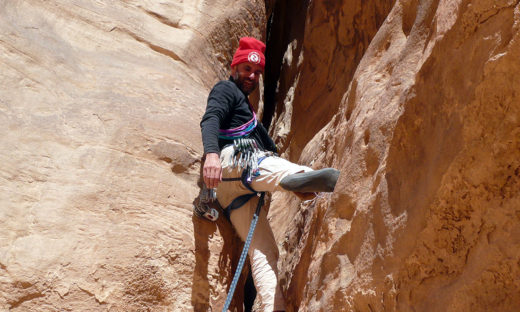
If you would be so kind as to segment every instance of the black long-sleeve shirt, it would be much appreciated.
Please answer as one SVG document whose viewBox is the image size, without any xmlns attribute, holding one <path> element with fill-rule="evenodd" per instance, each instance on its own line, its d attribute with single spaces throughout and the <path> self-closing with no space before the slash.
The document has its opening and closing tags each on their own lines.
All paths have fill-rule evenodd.
<svg viewBox="0 0 520 312">
<path fill-rule="evenodd" d="M 238 127 L 246 123 L 253 118 L 253 114 L 251 110 L 248 98 L 238 87 L 230 76 L 230 79 L 226 81 L 221 81 L 216 84 L 211 91 L 208 97 L 206 111 L 200 123 L 204 150 L 204 154 L 211 153 L 220 153 L 220 150 L 225 146 L 232 143 L 232 140 L 222 139 L 218 139 L 219 129 L 230 129 Z M 255 139 L 261 149 L 276 152 L 276 146 L 269 136 L 267 131 L 259 121 L 256 127 L 247 137 Z"/>
</svg>

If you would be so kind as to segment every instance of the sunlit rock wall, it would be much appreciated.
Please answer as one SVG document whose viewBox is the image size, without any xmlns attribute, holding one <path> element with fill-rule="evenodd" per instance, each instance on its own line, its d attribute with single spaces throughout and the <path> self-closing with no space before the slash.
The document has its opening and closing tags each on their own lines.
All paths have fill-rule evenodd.
<svg viewBox="0 0 520 312">
<path fill-rule="evenodd" d="M 199 123 L 210 87 L 220 78 L 226 78 L 229 62 L 240 36 L 249 35 L 263 38 L 265 26 L 265 3 L 257 1 L 27 1 L 8 0 L 0 2 L 0 233 L 0 311 L 204 311 L 222 306 L 236 253 L 237 239 L 224 219 L 216 224 L 192 218 L 192 202 L 198 194 L 197 181 L 202 150 Z"/>
<path fill-rule="evenodd" d="M 396 1 L 388 11 L 380 4 L 362 1 L 310 2 L 305 10 L 305 29 L 296 46 L 290 45 L 284 53 L 292 58 L 291 69 L 280 77 L 277 110 L 272 126 L 287 156 L 315 167 L 331 166 L 341 169 L 341 174 L 335 192 L 330 195 L 323 194 L 315 201 L 302 203 L 292 196 L 274 195 L 271 212 L 282 254 L 280 262 L 281 278 L 292 311 L 517 311 L 520 304 L 520 95 L 520 1 L 441 1 Z M 357 33 L 361 39 L 359 49 L 340 49 L 347 33 Z M 370 42 L 358 63 L 351 65 L 366 42 Z M 321 58 L 312 53 L 316 51 L 337 51 Z M 307 130 L 319 127 L 314 138 Z M 351 79 L 348 74 L 352 65 L 354 71 Z M 385 20 L 379 26 L 377 16 Z"/>
<path fill-rule="evenodd" d="M 274 194 L 270 217 L 280 244 L 280 279 L 291 311 L 517 311 L 520 303 L 520 84 L 519 1 L 231 1 L 6 1 L 0 2 L 0 162 L 0 309 L 16 311 L 203 311 L 220 309 L 240 251 L 239 242 L 224 219 L 214 224 L 192 217 L 191 206 L 198 193 L 197 183 L 202 149 L 198 125 L 209 89 L 218 79 L 226 78 L 229 61 L 241 35 L 251 35 L 268 40 L 265 94 L 265 122 L 272 120 L 271 132 L 286 157 L 315 167 L 334 166 L 342 172 L 335 192 L 304 203 L 292 196 Z M 242 311 L 240 286 L 232 309 Z M 272 16 L 267 38 L 265 11 Z"/>
</svg>

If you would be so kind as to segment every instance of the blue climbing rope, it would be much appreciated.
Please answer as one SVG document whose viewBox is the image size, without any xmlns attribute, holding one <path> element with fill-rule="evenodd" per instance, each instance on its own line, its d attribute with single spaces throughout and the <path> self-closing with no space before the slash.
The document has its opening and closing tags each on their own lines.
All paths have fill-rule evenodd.
<svg viewBox="0 0 520 312">
<path fill-rule="evenodd" d="M 260 198 L 257 207 L 253 216 L 248 234 L 241 254 L 237 268 L 228 293 L 225 304 L 221 312 L 226 312 L 230 304 L 233 297 L 234 292 L 243 268 L 251 242 L 252 238 L 259 216 L 260 211 L 263 204 L 263 193 L 256 193 Z"/>
</svg>

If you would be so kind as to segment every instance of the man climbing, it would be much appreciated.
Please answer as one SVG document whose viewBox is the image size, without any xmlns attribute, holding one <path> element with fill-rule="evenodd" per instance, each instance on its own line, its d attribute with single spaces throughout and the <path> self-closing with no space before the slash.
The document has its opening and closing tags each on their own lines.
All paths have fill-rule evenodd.
<svg viewBox="0 0 520 312">
<path fill-rule="evenodd" d="M 229 80 L 218 82 L 209 93 L 206 111 L 200 123 L 201 127 L 205 158 L 203 169 L 203 179 L 207 188 L 212 189 L 217 188 L 216 197 L 241 239 L 246 241 L 250 224 L 256 211 L 260 211 L 248 252 L 254 283 L 261 301 L 262 311 L 285 311 L 285 302 L 277 278 L 278 248 L 271 228 L 267 219 L 267 210 L 260 209 L 263 203 L 263 192 L 270 192 L 280 190 L 292 191 L 300 195 L 312 192 L 333 192 L 339 173 L 336 169 L 328 168 L 315 171 L 308 167 L 295 164 L 276 156 L 276 146 L 261 123 L 257 121 L 255 112 L 247 96 L 256 89 L 265 66 L 264 43 L 254 38 L 246 37 L 240 39 L 239 46 L 234 55 L 231 65 L 231 74 Z"/>
</svg>

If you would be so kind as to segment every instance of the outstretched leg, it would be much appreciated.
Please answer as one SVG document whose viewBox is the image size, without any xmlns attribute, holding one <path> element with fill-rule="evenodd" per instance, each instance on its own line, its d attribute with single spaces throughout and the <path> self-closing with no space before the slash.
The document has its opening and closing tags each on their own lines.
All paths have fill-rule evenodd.
<svg viewBox="0 0 520 312">
<path fill-rule="evenodd" d="M 327 168 L 314 170 L 306 166 L 302 166 L 291 162 L 276 156 L 272 156 L 264 159 L 259 166 L 260 172 L 260 176 L 254 179 L 251 185 L 256 191 L 273 191 L 282 190 L 291 191 L 297 193 L 332 192 L 339 176 L 339 171 L 333 168 Z"/>
</svg>

